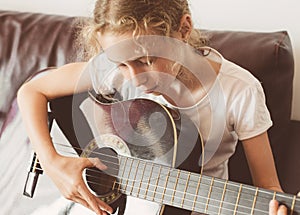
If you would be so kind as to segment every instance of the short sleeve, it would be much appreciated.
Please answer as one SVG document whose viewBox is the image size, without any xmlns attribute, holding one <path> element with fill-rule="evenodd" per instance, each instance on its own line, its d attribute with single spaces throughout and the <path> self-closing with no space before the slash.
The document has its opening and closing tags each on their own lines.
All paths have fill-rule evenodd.
<svg viewBox="0 0 300 215">
<path fill-rule="evenodd" d="M 234 130 L 235 130 L 240 140 L 248 139 L 249 138 L 254 137 L 268 130 L 272 126 L 272 122 L 270 114 L 268 109 L 266 105 L 266 101 L 264 92 L 261 85 L 258 81 L 253 84 L 248 86 L 244 90 L 240 91 L 232 105 L 233 105 Z"/>
</svg>

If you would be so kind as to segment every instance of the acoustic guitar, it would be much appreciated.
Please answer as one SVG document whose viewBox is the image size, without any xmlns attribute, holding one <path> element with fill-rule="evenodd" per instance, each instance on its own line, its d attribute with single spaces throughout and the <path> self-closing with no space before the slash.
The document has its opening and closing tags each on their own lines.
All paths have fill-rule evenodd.
<svg viewBox="0 0 300 215">
<path fill-rule="evenodd" d="M 94 168 L 87 168 L 84 173 L 84 178 L 91 191 L 101 199 L 109 204 L 114 205 L 125 196 L 129 196 L 157 203 L 161 208 L 161 214 L 188 214 L 192 211 L 207 214 L 223 214 L 227 215 L 244 214 L 267 214 L 270 200 L 275 199 L 289 208 L 289 214 L 300 214 L 300 199 L 294 195 L 278 192 L 208 176 L 201 174 L 201 169 L 198 164 L 202 149 L 202 139 L 196 127 L 186 116 L 148 99 L 140 99 L 111 103 L 104 102 L 91 95 L 82 105 L 82 110 L 87 120 L 94 137 L 85 147 L 82 151 L 81 156 L 86 157 L 98 157 L 108 168 L 104 171 Z M 35 168 L 31 168 L 32 172 L 41 170 L 39 165 Z"/>
</svg>

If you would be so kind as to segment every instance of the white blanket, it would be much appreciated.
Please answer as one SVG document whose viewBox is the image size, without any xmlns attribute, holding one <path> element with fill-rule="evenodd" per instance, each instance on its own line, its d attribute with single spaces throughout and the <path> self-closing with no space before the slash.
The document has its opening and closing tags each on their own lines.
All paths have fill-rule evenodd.
<svg viewBox="0 0 300 215">
<path fill-rule="evenodd" d="M 24 126 L 23 126 L 21 117 L 18 111 L 7 126 L 0 138 L 0 161 L 1 165 L 0 172 L 0 200 L 1 204 L 0 208 L 1 214 L 10 215 L 28 215 L 40 207 L 51 203 L 60 196 L 59 192 L 50 179 L 44 174 L 39 177 L 39 179 L 33 199 L 23 196 L 23 191 L 27 174 L 31 152 L 31 147 L 28 140 Z"/>
</svg>

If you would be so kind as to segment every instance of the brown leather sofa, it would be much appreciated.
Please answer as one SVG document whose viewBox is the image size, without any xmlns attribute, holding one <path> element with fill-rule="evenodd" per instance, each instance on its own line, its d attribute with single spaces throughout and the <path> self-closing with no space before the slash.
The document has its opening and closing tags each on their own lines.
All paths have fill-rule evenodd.
<svg viewBox="0 0 300 215">
<path fill-rule="evenodd" d="M 257 32 L 217 31 L 205 30 L 210 38 L 210 45 L 222 53 L 224 57 L 244 67 L 253 73 L 261 82 L 266 94 L 267 102 L 274 125 L 270 130 L 269 134 L 281 183 L 285 192 L 296 193 L 300 188 L 300 162 L 298 158 L 298 153 L 300 149 L 300 122 L 290 121 L 294 67 L 294 63 L 292 47 L 287 31 L 270 32 L 266 33 Z M 2 133 L 9 122 L 8 114 L 12 107 L 12 103 L 15 99 L 17 90 L 26 79 L 35 72 L 47 67 L 58 66 L 80 60 L 74 47 L 74 35 L 77 29 L 73 24 L 75 17 L 6 11 L 0 11 L 0 93 L 1 97 L 0 104 L 0 129 Z M 237 151 L 230 161 L 230 179 L 244 183 L 252 183 L 241 145 L 239 144 Z"/>
</svg>

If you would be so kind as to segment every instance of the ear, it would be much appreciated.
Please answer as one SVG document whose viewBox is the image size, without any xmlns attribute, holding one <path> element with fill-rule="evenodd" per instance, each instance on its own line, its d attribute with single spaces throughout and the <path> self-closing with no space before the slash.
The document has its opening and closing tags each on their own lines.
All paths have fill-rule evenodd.
<svg viewBox="0 0 300 215">
<path fill-rule="evenodd" d="M 193 26 L 191 16 L 188 14 L 184 14 L 181 19 L 180 23 L 179 32 L 181 34 L 181 38 L 184 40 L 188 40 L 189 37 L 191 33 Z"/>
</svg>

